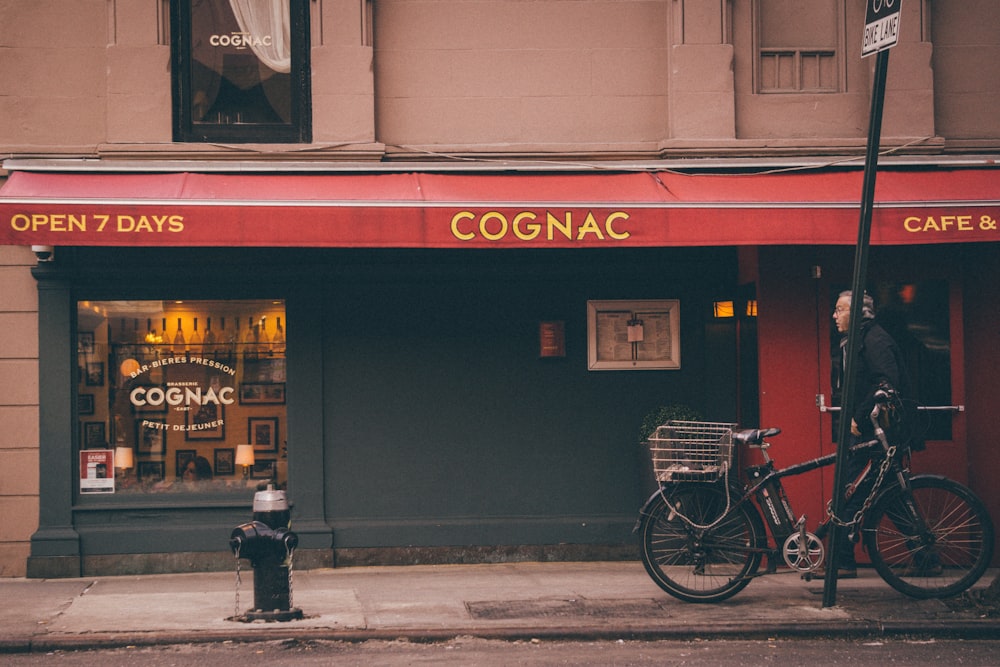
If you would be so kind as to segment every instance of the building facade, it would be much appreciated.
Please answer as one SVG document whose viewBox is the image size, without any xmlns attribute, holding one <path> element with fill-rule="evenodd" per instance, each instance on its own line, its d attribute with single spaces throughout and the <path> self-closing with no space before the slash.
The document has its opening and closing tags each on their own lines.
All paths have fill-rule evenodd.
<svg viewBox="0 0 1000 667">
<path fill-rule="evenodd" d="M 866 2 L 848 0 L 609 0 L 522 2 L 503 0 L 84 0 L 0 1 L 0 278 L 0 320 L 11 341 L 0 354 L 1 575 L 45 577 L 230 568 L 229 530 L 246 519 L 258 483 L 288 488 L 302 566 L 635 556 L 631 527 L 652 483 L 639 430 L 647 414 L 663 406 L 684 406 L 713 421 L 783 427 L 781 459 L 789 462 L 833 451 L 829 390 L 832 306 L 853 268 L 874 59 L 861 57 Z M 1000 495 L 990 482 L 1000 465 L 989 444 L 989 403 L 1000 361 L 990 286 L 998 282 L 1000 103 L 1000 6 L 987 0 L 909 0 L 901 5 L 899 41 L 890 54 L 868 284 L 916 375 L 930 445 L 913 463 L 967 482 L 1000 517 Z M 830 494 L 830 475 L 819 473 L 789 490 L 817 521 Z"/>
</svg>

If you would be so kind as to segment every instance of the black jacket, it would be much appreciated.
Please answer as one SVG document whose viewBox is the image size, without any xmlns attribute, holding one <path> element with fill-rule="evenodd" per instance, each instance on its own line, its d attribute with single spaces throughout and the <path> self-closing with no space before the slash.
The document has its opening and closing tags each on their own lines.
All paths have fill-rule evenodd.
<svg viewBox="0 0 1000 667">
<path fill-rule="evenodd" d="M 833 379 L 832 383 L 834 404 L 842 407 L 841 414 L 854 419 L 864 436 L 870 437 L 873 432 L 870 415 L 875 403 L 874 394 L 883 382 L 889 384 L 901 398 L 913 398 L 902 354 L 894 339 L 874 320 L 865 320 L 860 327 L 861 343 L 855 371 L 857 389 L 854 393 L 854 404 L 850 406 L 841 405 L 844 394 L 842 385 L 846 352 L 846 335 L 842 339 L 838 354 L 834 354 L 832 367 Z"/>
</svg>

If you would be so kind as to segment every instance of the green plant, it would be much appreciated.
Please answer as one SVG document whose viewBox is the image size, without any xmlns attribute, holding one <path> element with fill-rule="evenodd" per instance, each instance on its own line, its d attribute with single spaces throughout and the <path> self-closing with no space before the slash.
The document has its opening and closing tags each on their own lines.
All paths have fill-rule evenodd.
<svg viewBox="0 0 1000 667">
<path fill-rule="evenodd" d="M 640 442 L 645 442 L 654 431 L 660 426 L 671 420 L 698 421 L 704 421 L 704 415 L 686 405 L 678 404 L 672 404 L 655 408 L 646 414 L 641 424 L 640 431 Z"/>
</svg>

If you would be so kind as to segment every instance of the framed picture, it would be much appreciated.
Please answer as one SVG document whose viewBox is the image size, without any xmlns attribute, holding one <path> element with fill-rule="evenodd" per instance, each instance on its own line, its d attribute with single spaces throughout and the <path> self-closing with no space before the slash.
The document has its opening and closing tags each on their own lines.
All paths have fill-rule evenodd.
<svg viewBox="0 0 1000 667">
<path fill-rule="evenodd" d="M 163 461 L 138 461 L 137 473 L 139 481 L 144 482 L 160 482 L 164 480 L 165 476 L 165 465 Z"/>
<path fill-rule="evenodd" d="M 183 471 L 186 466 L 196 458 L 197 454 L 196 450 L 177 450 L 175 454 L 175 469 L 177 478 L 180 479 L 183 477 Z"/>
<path fill-rule="evenodd" d="M 209 404 L 201 405 L 197 412 L 185 411 L 185 440 L 190 441 L 215 440 L 225 440 L 224 405 Z"/>
<path fill-rule="evenodd" d="M 86 386 L 93 386 L 97 387 L 104 386 L 105 380 L 105 366 L 104 362 L 99 362 L 91 361 L 86 363 L 84 370 L 84 380 Z"/>
<path fill-rule="evenodd" d="M 278 449 L 278 432 L 279 418 L 260 418 L 252 417 L 248 419 L 248 442 L 254 446 L 255 453 L 277 453 Z"/>
<path fill-rule="evenodd" d="M 161 384 L 136 383 L 129 388 L 130 402 L 132 412 L 137 415 L 158 414 L 167 414 L 167 404 L 164 398 L 166 386 Z"/>
<path fill-rule="evenodd" d="M 679 322 L 680 308 L 678 299 L 665 300 L 609 301 L 587 301 L 588 338 L 588 370 L 651 370 L 680 369 L 680 329 Z"/>
<path fill-rule="evenodd" d="M 240 384 L 239 393 L 239 402 L 242 404 L 285 404 L 285 397 L 286 383 L 282 382 L 278 383 L 245 382 Z"/>
<path fill-rule="evenodd" d="M 82 447 L 86 449 L 99 449 L 107 446 L 106 430 L 106 426 L 104 422 L 86 422 L 83 424 L 82 441 Z"/>
<path fill-rule="evenodd" d="M 156 422 L 148 420 L 141 420 L 137 419 L 135 423 L 136 433 L 136 440 L 137 450 L 140 455 L 160 455 L 165 452 L 167 425 L 163 422 Z"/>
<path fill-rule="evenodd" d="M 94 351 L 94 332 L 80 332 L 78 335 L 78 354 L 92 354 Z"/>
<path fill-rule="evenodd" d="M 216 476 L 221 475 L 232 475 L 235 471 L 235 448 L 216 448 L 214 451 L 214 469 L 213 471 Z"/>
<path fill-rule="evenodd" d="M 77 403 L 78 415 L 83 416 L 87 416 L 94 415 L 95 411 L 95 398 L 94 394 L 79 394 L 77 398 Z"/>
<path fill-rule="evenodd" d="M 253 479 L 271 479 L 275 477 L 276 469 L 276 459 L 257 459 L 252 467 L 250 477 Z"/>
<path fill-rule="evenodd" d="M 244 369 L 242 378 L 248 382 L 269 384 L 276 383 L 283 383 L 286 381 L 285 358 L 262 358 L 264 359 L 248 360 L 244 362 Z"/>
</svg>

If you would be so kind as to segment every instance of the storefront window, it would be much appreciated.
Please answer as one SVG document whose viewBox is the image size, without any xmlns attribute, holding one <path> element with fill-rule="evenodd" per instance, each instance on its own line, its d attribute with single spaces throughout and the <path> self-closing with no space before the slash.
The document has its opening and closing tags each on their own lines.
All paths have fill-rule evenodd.
<svg viewBox="0 0 1000 667">
<path fill-rule="evenodd" d="M 311 140 L 308 52 L 308 9 L 305 0 L 177 0 L 172 23 L 175 94 L 175 139 L 179 141 L 279 142 L 307 142 Z"/>
<path fill-rule="evenodd" d="M 285 316 L 283 300 L 226 301 L 83 301 L 78 303 L 78 350 L 79 490 L 81 494 L 111 493 L 130 494 L 223 492 L 244 489 L 269 481 L 282 488 L 287 481 L 287 445 L 285 435 Z"/>
</svg>

